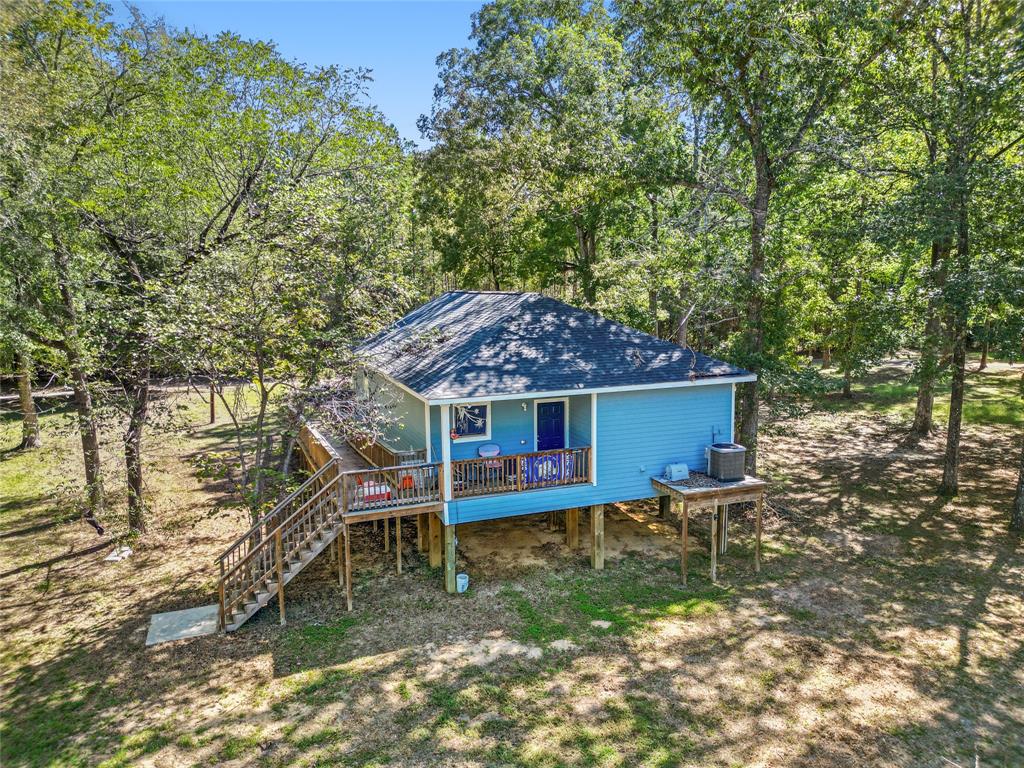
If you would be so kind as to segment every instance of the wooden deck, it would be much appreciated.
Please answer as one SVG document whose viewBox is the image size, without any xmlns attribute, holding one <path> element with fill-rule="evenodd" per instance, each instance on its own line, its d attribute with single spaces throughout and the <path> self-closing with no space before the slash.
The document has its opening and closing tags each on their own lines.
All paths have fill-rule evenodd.
<svg viewBox="0 0 1024 768">
<path fill-rule="evenodd" d="M 366 456 L 346 441 L 330 438 L 314 424 L 304 424 L 300 431 L 298 442 L 308 470 L 314 472 L 335 461 L 338 475 L 344 475 L 344 518 L 349 523 L 382 520 L 442 511 L 440 484 L 437 464 L 398 466 L 401 455 L 386 449 L 375 451 L 376 446 L 370 446 L 365 453 L 389 462 L 382 465 L 371 463 Z"/>
<path fill-rule="evenodd" d="M 768 486 L 766 480 L 746 475 L 742 480 L 731 482 L 721 482 L 711 486 L 673 483 L 661 478 L 651 478 L 652 487 L 659 496 L 667 496 L 678 511 L 681 523 L 680 562 L 682 581 L 686 585 L 689 541 L 688 533 L 690 512 L 708 509 L 711 513 L 710 577 L 713 582 L 717 580 L 718 556 L 727 553 L 729 505 L 753 501 L 756 509 L 755 528 L 755 571 L 760 572 L 760 562 L 764 495 Z"/>
</svg>

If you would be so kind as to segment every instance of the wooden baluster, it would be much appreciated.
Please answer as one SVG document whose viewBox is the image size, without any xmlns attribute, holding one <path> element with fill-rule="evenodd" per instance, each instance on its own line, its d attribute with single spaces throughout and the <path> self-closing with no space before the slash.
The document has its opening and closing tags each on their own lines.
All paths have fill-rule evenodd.
<svg viewBox="0 0 1024 768">
<path fill-rule="evenodd" d="M 278 597 L 280 620 L 281 625 L 285 624 L 284 580 L 283 561 L 283 547 L 282 534 L 279 529 L 275 535 L 275 546 L 277 563 Z"/>
</svg>

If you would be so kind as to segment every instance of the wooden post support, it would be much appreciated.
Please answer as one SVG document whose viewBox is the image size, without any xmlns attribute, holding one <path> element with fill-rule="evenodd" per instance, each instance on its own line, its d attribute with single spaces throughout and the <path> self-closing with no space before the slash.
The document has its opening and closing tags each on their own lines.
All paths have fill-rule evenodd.
<svg viewBox="0 0 1024 768">
<path fill-rule="evenodd" d="M 759 573 L 761 566 L 761 550 L 762 528 L 762 520 L 764 499 L 763 494 L 758 497 L 756 504 L 755 541 L 755 572 Z"/>
<path fill-rule="evenodd" d="M 401 516 L 395 517 L 396 549 L 396 567 L 398 575 L 402 573 L 402 549 L 401 526 Z"/>
<path fill-rule="evenodd" d="M 444 525 L 444 578 L 445 588 L 448 593 L 456 593 L 456 525 Z"/>
<path fill-rule="evenodd" d="M 353 592 L 351 562 L 351 548 L 350 543 L 351 527 L 347 524 L 343 524 L 344 544 L 344 578 L 346 593 L 346 598 L 347 610 L 351 612 L 353 609 Z"/>
<path fill-rule="evenodd" d="M 209 390 L 209 423 L 214 424 L 216 420 L 216 408 L 215 404 L 216 402 L 215 385 L 211 380 Z"/>
<path fill-rule="evenodd" d="M 719 525 L 718 499 L 714 499 L 713 506 L 711 528 L 711 555 L 710 574 L 712 583 L 717 581 L 717 562 L 719 533 L 718 529 Z"/>
<path fill-rule="evenodd" d="M 386 553 L 390 552 L 390 521 L 388 518 L 384 518 L 383 522 L 384 540 L 384 552 Z"/>
<path fill-rule="evenodd" d="M 681 523 L 681 562 L 682 582 L 685 587 L 687 584 L 688 562 L 688 552 L 689 548 L 688 537 L 688 528 L 689 508 L 687 503 L 683 500 L 682 504 Z"/>
<path fill-rule="evenodd" d="M 218 628 L 218 630 L 222 632 L 226 631 L 225 598 L 225 585 L 223 579 L 219 583 Z"/>
<path fill-rule="evenodd" d="M 435 513 L 428 513 L 429 539 L 429 564 L 431 568 L 439 568 L 442 563 L 442 535 L 441 531 L 442 525 L 440 518 Z"/>
<path fill-rule="evenodd" d="M 658 496 L 659 506 L 659 517 L 664 520 L 668 520 L 671 519 L 672 504 L 672 498 L 669 496 Z"/>
<path fill-rule="evenodd" d="M 422 513 L 417 515 L 416 519 L 417 529 L 417 533 L 418 551 L 422 553 L 428 551 L 429 545 L 429 530 L 428 513 Z"/>
<path fill-rule="evenodd" d="M 591 551 L 591 563 L 593 568 L 599 570 L 604 569 L 605 553 L 604 530 L 604 509 L 603 505 L 592 505 L 590 509 Z"/>
<path fill-rule="evenodd" d="M 283 550 L 282 533 L 279 527 L 275 534 L 275 548 L 276 572 L 278 583 L 278 597 L 280 620 L 281 626 L 286 623 L 285 613 L 284 590 L 283 555 Z"/>
<path fill-rule="evenodd" d="M 337 565 L 339 586 L 345 586 L 344 563 L 344 559 L 342 555 L 341 533 L 340 532 L 333 542 Z"/>
<path fill-rule="evenodd" d="M 566 539 L 567 546 L 571 550 L 577 549 L 579 545 L 579 508 L 571 508 L 565 511 Z"/>
</svg>

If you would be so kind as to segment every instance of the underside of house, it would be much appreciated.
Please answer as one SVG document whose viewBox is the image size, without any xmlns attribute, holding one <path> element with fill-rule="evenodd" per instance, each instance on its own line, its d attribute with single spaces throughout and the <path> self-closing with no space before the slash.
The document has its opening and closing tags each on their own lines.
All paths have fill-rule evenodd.
<svg viewBox="0 0 1024 768">
<path fill-rule="evenodd" d="M 745 475 L 710 477 L 711 452 L 743 451 L 733 443 L 735 386 L 755 379 L 746 371 L 538 294 L 457 292 L 444 295 L 419 308 L 357 349 L 365 364 L 356 381 L 357 397 L 369 404 L 379 423 L 365 425 L 370 437 L 345 441 L 310 423 L 298 439 L 309 480 L 221 556 L 221 627 L 234 630 L 275 597 L 284 621 L 284 585 L 319 553 L 330 549 L 352 605 L 349 525 L 414 519 L 420 549 L 428 552 L 431 567 L 443 567 L 446 590 L 456 592 L 456 525 L 564 510 L 567 544 L 578 538 L 581 513 L 589 520 L 591 559 L 594 568 L 604 568 L 604 505 L 660 497 L 663 509 L 679 513 L 682 575 L 685 582 L 689 512 L 707 508 L 711 514 L 713 579 L 718 555 L 725 552 L 729 503 L 755 502 L 759 545 L 764 482 Z"/>
</svg>

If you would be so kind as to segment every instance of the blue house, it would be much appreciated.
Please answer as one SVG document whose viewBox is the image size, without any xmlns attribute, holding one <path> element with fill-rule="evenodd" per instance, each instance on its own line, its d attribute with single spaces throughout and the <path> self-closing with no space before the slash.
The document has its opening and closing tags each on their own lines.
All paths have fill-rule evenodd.
<svg viewBox="0 0 1024 768">
<path fill-rule="evenodd" d="M 744 477 L 729 487 L 679 487 L 664 479 L 668 466 L 685 464 L 691 471 L 706 471 L 709 446 L 734 439 L 735 385 L 756 378 L 746 371 L 536 293 L 449 292 L 422 306 L 356 348 L 364 366 L 356 377 L 357 396 L 367 413 L 383 414 L 372 441 L 348 441 L 369 466 L 351 460 L 312 424 L 303 425 L 298 441 L 310 478 L 221 555 L 220 620 L 223 629 L 235 630 L 276 596 L 284 621 L 284 584 L 330 546 L 352 608 L 350 525 L 384 520 L 386 542 L 389 522 L 396 523 L 396 566 L 401 571 L 402 519 L 416 517 L 420 550 L 428 551 L 431 567 L 444 565 L 446 590 L 456 591 L 456 525 L 564 509 L 568 543 L 578 536 L 580 509 L 589 509 L 592 564 L 599 569 L 604 565 L 604 504 L 659 497 L 679 502 L 682 546 L 682 579 L 686 579 L 688 509 L 712 509 L 711 574 L 715 576 L 716 552 L 725 553 L 729 503 L 757 501 L 757 546 L 754 566 L 759 567 L 760 517 L 764 481 Z"/>
<path fill-rule="evenodd" d="M 409 454 L 440 465 L 443 481 L 440 523 L 448 525 L 655 497 L 651 478 L 662 476 L 669 464 L 686 464 L 691 470 L 705 471 L 707 445 L 733 439 L 735 385 L 756 378 L 750 372 L 536 293 L 459 292 L 445 294 L 425 304 L 357 348 L 366 366 L 357 383 L 364 395 L 384 399 L 392 417 L 383 429 L 383 443 L 397 455 Z"/>
</svg>

